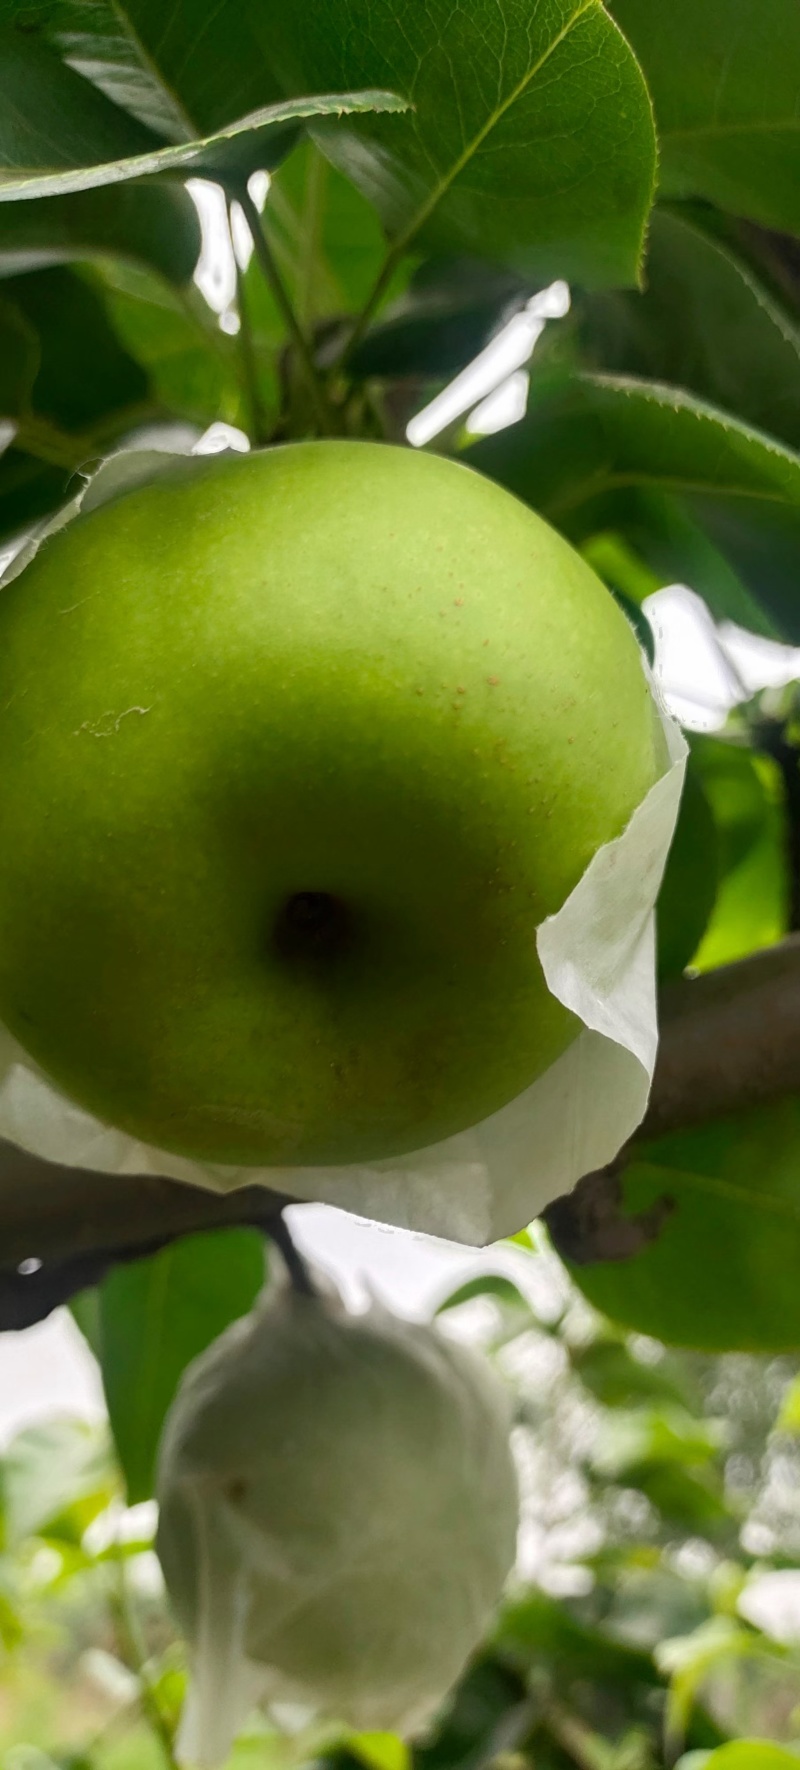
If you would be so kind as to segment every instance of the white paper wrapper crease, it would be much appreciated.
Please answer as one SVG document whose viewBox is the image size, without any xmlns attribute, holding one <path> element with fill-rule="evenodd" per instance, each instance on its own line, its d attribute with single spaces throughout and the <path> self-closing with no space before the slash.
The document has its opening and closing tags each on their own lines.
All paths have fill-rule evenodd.
<svg viewBox="0 0 800 1770">
<path fill-rule="evenodd" d="M 660 708 L 669 761 L 667 770 L 642 801 L 621 836 L 600 848 L 562 908 L 534 932 L 549 990 L 579 1017 L 585 1029 L 550 1070 L 504 1108 L 467 1130 L 420 1151 L 366 1165 L 256 1169 L 205 1165 L 158 1150 L 94 1118 L 62 1095 L 0 1025 L 0 1135 L 43 1159 L 102 1172 L 164 1176 L 220 1192 L 258 1183 L 301 1200 L 324 1202 L 385 1223 L 482 1246 L 527 1225 L 553 1199 L 569 1191 L 582 1176 L 610 1162 L 644 1116 L 657 1050 L 654 907 L 678 813 L 687 749 L 678 725 Z M 28 565 L 42 539 L 76 515 L 143 483 L 175 462 L 175 454 L 140 451 L 113 456 L 68 507 L 33 537 L 0 578 L 0 589 Z"/>
</svg>

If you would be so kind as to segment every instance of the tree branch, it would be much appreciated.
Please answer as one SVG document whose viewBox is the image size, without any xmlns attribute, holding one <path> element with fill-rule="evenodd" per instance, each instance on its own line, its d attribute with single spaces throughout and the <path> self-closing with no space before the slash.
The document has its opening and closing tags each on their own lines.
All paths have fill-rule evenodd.
<svg viewBox="0 0 800 1770">
<path fill-rule="evenodd" d="M 569 1199 L 548 1208 L 548 1222 L 569 1258 L 625 1258 L 660 1226 L 660 1217 L 634 1224 L 634 1235 L 616 1236 L 613 1206 L 624 1164 L 639 1143 L 756 1105 L 765 1105 L 800 1091 L 800 935 L 738 963 L 671 986 L 663 995 L 661 1043 L 648 1112 L 636 1138 L 602 1176 L 587 1176 Z M 0 1144 L 0 1326 L 21 1326 L 39 1318 L 76 1291 L 98 1281 L 111 1264 L 148 1255 L 181 1235 L 238 1224 L 270 1229 L 289 1198 L 256 1185 L 223 1195 L 161 1178 L 98 1174 L 45 1162 L 7 1144 Z M 18 1272 L 20 1264 L 32 1260 L 43 1263 L 34 1272 Z"/>
<path fill-rule="evenodd" d="M 632 1215 L 623 1209 L 622 1173 L 642 1143 L 756 1106 L 771 1104 L 800 1090 L 800 935 L 740 962 L 669 987 L 662 996 L 660 1045 L 648 1110 L 635 1136 L 608 1167 L 583 1177 L 571 1194 L 553 1201 L 543 1213 L 552 1241 L 562 1257 L 576 1264 L 629 1259 L 658 1236 L 676 1201 L 666 1195 L 644 1212 Z"/>
<path fill-rule="evenodd" d="M 751 1106 L 767 1104 L 800 1091 L 800 935 L 696 979 L 684 979 L 665 990 L 661 1003 L 661 1039 L 650 1103 L 636 1142 L 682 1130 Z"/>
</svg>

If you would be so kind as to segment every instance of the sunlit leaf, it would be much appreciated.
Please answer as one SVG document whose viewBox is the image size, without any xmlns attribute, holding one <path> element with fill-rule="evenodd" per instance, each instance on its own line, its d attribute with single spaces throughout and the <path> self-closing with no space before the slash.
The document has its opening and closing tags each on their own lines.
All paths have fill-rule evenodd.
<svg viewBox="0 0 800 1770">
<path fill-rule="evenodd" d="M 782 938 L 787 931 L 789 903 L 788 857 L 782 787 L 776 766 L 769 758 L 755 755 L 750 750 L 701 735 L 693 740 L 691 771 L 699 783 L 713 819 L 717 865 L 717 888 L 702 938 L 691 958 L 698 971 L 733 962 Z"/>
<path fill-rule="evenodd" d="M 166 182 L 156 185 L 131 185 L 121 189 L 79 192 L 69 196 L 42 198 L 35 203 L 0 205 L 0 278 L 75 260 L 119 258 L 150 266 L 176 284 L 185 283 L 192 275 L 200 249 L 200 230 L 195 206 L 183 188 Z"/>
</svg>

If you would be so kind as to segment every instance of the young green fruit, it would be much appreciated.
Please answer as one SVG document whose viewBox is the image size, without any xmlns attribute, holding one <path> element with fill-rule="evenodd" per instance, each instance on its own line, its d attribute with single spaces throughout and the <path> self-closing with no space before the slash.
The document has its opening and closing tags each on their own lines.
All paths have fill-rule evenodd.
<svg viewBox="0 0 800 1770">
<path fill-rule="evenodd" d="M 321 442 L 184 465 L 63 528 L 0 597 L 0 1017 L 41 1067 L 85 1108 L 145 1141 L 201 1160 L 264 1165 L 352 1162 L 418 1149 L 479 1121 L 527 1087 L 568 1046 L 580 1023 L 547 992 L 534 940 L 536 925 L 562 904 L 599 846 L 618 834 L 663 767 L 662 739 L 633 634 L 609 594 L 566 543 L 519 501 L 460 464 L 378 444 Z"/>
<path fill-rule="evenodd" d="M 281 1291 L 226 1331 L 186 1372 L 166 1424 L 160 1451 L 158 1550 L 176 1616 L 190 1646 L 193 1678 L 179 1745 L 184 1760 L 211 1766 L 221 1761 L 255 1701 L 289 1699 L 360 1730 L 414 1731 L 430 1717 L 481 1640 L 514 1559 L 518 1490 L 509 1446 L 509 1400 L 488 1363 L 427 1327 L 394 1318 L 381 1310 L 349 1317 L 339 1301 Z"/>
</svg>

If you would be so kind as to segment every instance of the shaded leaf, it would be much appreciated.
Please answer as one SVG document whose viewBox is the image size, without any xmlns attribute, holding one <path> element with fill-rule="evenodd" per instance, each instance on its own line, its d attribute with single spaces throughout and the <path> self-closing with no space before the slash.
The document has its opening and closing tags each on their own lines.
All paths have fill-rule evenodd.
<svg viewBox="0 0 800 1770">
<path fill-rule="evenodd" d="M 85 281 L 68 269 L 54 268 L 7 280 L 2 284 L 2 299 L 13 304 L 38 342 L 38 366 L 29 400 L 34 411 L 67 431 L 83 431 L 112 412 L 127 411 L 147 398 L 147 377 L 118 340 L 109 323 L 101 300 Z"/>
<path fill-rule="evenodd" d="M 28 403 L 39 364 L 39 350 L 36 332 L 26 320 L 25 315 L 14 302 L 5 300 L 0 295 L 0 418 L 16 417 Z"/>
<path fill-rule="evenodd" d="M 654 4 L 654 0 L 611 0 L 611 10 L 642 64 L 654 102 L 660 146 L 660 184 L 665 196 L 702 196 L 731 211 L 788 232 L 800 232 L 800 136 L 797 125 L 800 96 L 800 14 L 793 0 L 671 0 L 669 5 Z"/>
<path fill-rule="evenodd" d="M 323 155 L 312 141 L 302 140 L 273 176 L 262 219 L 262 226 L 301 323 L 311 330 L 321 319 L 356 311 L 365 301 L 380 268 L 385 250 L 385 237 L 375 209 Z M 257 298 L 263 280 L 255 263 L 248 283 L 252 298 Z M 266 292 L 253 312 L 258 320 Z M 275 314 L 271 327 L 282 330 L 282 323 Z"/>
<path fill-rule="evenodd" d="M 45 166 L 57 170 L 138 156 L 162 145 L 149 130 L 110 101 L 90 83 L 64 64 L 30 33 L 5 28 L 0 31 L 0 198 L 6 178 L 13 179 L 19 168 Z"/>
<path fill-rule="evenodd" d="M 629 1260 L 570 1268 L 576 1283 L 594 1305 L 622 1325 L 653 1335 L 666 1343 L 714 1350 L 795 1351 L 800 1347 L 800 1288 L 796 1282 L 800 1259 L 800 1102 L 792 1099 L 754 1109 L 640 1146 L 623 1175 L 625 1210 L 639 1212 L 667 1194 L 676 1206 L 663 1223 L 657 1238 Z"/>
<path fill-rule="evenodd" d="M 65 500 L 71 469 L 55 466 L 32 456 L 17 448 L 9 447 L 0 457 L 0 544 L 24 530 L 29 525 L 56 509 Z"/>
<path fill-rule="evenodd" d="M 649 1654 L 577 1620 L 564 1605 L 542 1591 L 535 1590 L 504 1605 L 495 1632 L 495 1639 L 502 1648 L 512 1650 L 534 1664 L 546 1663 L 556 1673 L 560 1689 L 572 1678 L 598 1678 L 609 1684 L 641 1683 L 645 1686 L 658 1684 L 659 1678 Z"/>
<path fill-rule="evenodd" d="M 713 1616 L 690 1635 L 664 1641 L 656 1651 L 657 1662 L 670 1676 L 670 1686 L 665 1717 L 667 1743 L 682 1741 L 695 1703 L 711 1673 L 731 1666 L 738 1660 L 770 1661 L 781 1658 L 781 1651 L 753 1631 L 744 1629 L 727 1616 Z"/>
<path fill-rule="evenodd" d="M 691 755 L 686 773 L 678 820 L 656 908 L 658 977 L 662 982 L 679 976 L 692 961 L 710 920 L 717 895 L 720 864 L 718 831 L 699 770 Z"/>
<path fill-rule="evenodd" d="M 465 366 L 533 292 L 531 282 L 497 266 L 468 258 L 432 258 L 425 261 L 411 280 L 408 290 L 386 311 L 383 320 L 372 327 L 349 360 L 350 373 L 364 377 L 445 379 Z"/>
<path fill-rule="evenodd" d="M 596 529 L 595 503 L 612 492 L 640 488 L 682 495 L 689 505 L 696 504 L 701 523 L 707 525 L 716 511 L 722 525 L 732 519 L 742 526 L 782 523 L 800 544 L 800 454 L 676 388 L 625 377 L 580 374 L 554 387 L 536 388 L 526 419 L 495 436 L 482 440 L 468 450 L 469 461 L 526 500 L 571 536 L 582 536 L 587 520 Z M 769 609 L 769 586 L 757 569 L 745 598 L 737 598 L 737 618 L 760 632 L 773 630 L 767 613 L 760 612 L 759 599 L 763 597 Z"/>
<path fill-rule="evenodd" d="M 389 85 L 409 98 L 414 108 L 406 118 L 372 119 L 354 128 L 313 130 L 326 152 L 377 207 L 400 252 L 416 241 L 447 250 L 468 250 L 542 276 L 578 277 L 590 284 L 636 280 L 644 226 L 652 193 L 654 143 L 648 97 L 636 61 L 597 0 L 540 0 L 523 8 L 509 1 L 454 8 L 445 0 L 400 10 L 389 0 L 309 0 L 301 7 L 286 7 L 281 0 L 264 0 L 249 16 L 286 92 Z"/>
<path fill-rule="evenodd" d="M 119 190 L 99 190 L 0 207 L 0 278 L 73 260 L 117 257 L 148 265 L 178 285 L 190 279 L 200 251 L 200 230 L 196 209 L 185 190 L 166 182 L 158 185 L 132 185 Z"/>
<path fill-rule="evenodd" d="M 681 386 L 796 448 L 800 446 L 800 328 L 735 249 L 709 229 L 703 211 L 658 209 L 653 214 L 648 240 L 645 290 L 641 293 L 618 292 L 585 298 L 577 314 L 582 345 L 590 367 L 640 376 Z"/>
<path fill-rule="evenodd" d="M 423 1737 L 414 1747 L 414 1763 L 418 1770 L 486 1770 L 504 1750 L 515 1745 L 519 1737 L 516 1728 L 529 1714 L 525 1684 L 513 1666 L 485 1656 L 469 1667 L 446 1704 L 432 1738 Z"/>
<path fill-rule="evenodd" d="M 152 1495 L 157 1447 L 163 1421 L 185 1366 L 218 1336 L 229 1323 L 250 1309 L 264 1281 L 264 1241 L 257 1230 L 231 1229 L 186 1237 L 147 1259 L 116 1268 L 104 1281 L 99 1293 L 100 1361 L 112 1429 L 125 1476 L 129 1504 L 133 1504 Z"/>
<path fill-rule="evenodd" d="M 690 509 L 687 498 L 643 486 L 600 496 L 599 502 L 605 521 L 615 523 L 626 542 L 638 553 L 657 581 L 652 588 L 679 583 L 691 586 L 701 595 L 716 619 L 733 621 L 767 637 L 781 638 L 784 628 L 755 596 L 763 592 L 764 572 L 753 572 L 746 583 Z M 749 530 L 754 526 L 753 508 L 749 505 L 744 522 Z M 582 526 L 586 518 L 579 509 L 576 520 Z M 714 507 L 707 513 L 709 521 L 714 522 Z M 776 506 L 770 509 L 770 519 L 774 524 Z M 591 502 L 584 508 L 591 520 Z M 699 500 L 693 497 L 690 502 L 695 509 Z"/>
<path fill-rule="evenodd" d="M 471 462 L 558 521 L 599 491 L 641 483 L 679 491 L 800 508 L 800 456 L 718 410 L 696 400 L 680 389 L 627 377 L 580 375 L 534 401 L 524 421 L 476 444 L 468 451 Z"/>
<path fill-rule="evenodd" d="M 241 0 L 217 0 L 212 10 L 201 0 L 171 0 L 167 8 L 158 0 L 127 0 L 123 8 L 113 0 L 93 0 L 88 7 L 79 0 L 10 0 L 15 16 L 28 30 L 35 29 L 71 66 L 100 88 L 109 98 L 163 136 L 176 140 L 206 133 L 279 96 Z"/>
</svg>

